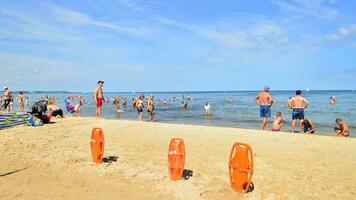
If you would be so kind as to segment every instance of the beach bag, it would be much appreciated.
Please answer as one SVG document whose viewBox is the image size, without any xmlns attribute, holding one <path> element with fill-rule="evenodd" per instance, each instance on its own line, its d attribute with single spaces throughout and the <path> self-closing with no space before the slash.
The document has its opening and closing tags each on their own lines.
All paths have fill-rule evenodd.
<svg viewBox="0 0 356 200">
<path fill-rule="evenodd" d="M 29 125 L 30 124 L 33 126 L 42 126 L 43 124 L 42 120 L 36 117 L 36 116 L 32 116 L 28 118 Z"/>
</svg>

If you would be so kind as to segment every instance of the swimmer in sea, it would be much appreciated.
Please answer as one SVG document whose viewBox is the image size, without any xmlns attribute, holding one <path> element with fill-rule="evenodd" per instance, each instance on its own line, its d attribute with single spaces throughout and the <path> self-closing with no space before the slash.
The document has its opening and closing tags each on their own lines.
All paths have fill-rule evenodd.
<svg viewBox="0 0 356 200">
<path fill-rule="evenodd" d="M 207 102 L 206 102 L 204 107 L 205 111 L 205 116 L 210 116 L 211 114 L 210 110 L 211 108 L 210 104 Z"/>
<path fill-rule="evenodd" d="M 333 105 L 336 103 L 336 97 L 335 96 L 331 96 L 330 99 L 330 104 Z"/>
</svg>

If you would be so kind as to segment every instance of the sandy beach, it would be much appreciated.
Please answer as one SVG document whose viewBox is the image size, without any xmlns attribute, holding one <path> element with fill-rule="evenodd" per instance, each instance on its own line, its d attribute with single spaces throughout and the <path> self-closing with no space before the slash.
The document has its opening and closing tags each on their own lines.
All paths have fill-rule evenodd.
<svg viewBox="0 0 356 200">
<path fill-rule="evenodd" d="M 183 200 L 192 199 L 355 199 L 356 195 L 354 188 L 356 184 L 356 159 L 354 153 L 356 149 L 356 139 L 331 136 L 305 135 L 286 133 L 276 133 L 244 129 L 140 122 L 119 120 L 99 120 L 92 118 L 65 118 L 41 127 L 19 127 L 0 131 L 0 150 L 1 154 L 0 171 L 0 199 L 179 199 Z M 253 148 L 255 163 L 255 171 L 253 181 L 255 188 L 253 192 L 246 194 L 235 192 L 230 188 L 227 163 L 232 144 L 237 141 L 249 143 Z M 167 166 L 167 152 L 169 141 L 174 137 L 184 138 L 186 146 L 186 169 L 193 170 L 194 176 L 185 181 L 171 182 L 168 177 Z M 107 162 L 97 165 L 92 162 L 90 151 L 90 135 L 93 127 L 102 127 L 105 135 L 105 157 L 114 156 L 118 157 L 116 162 Z"/>
</svg>

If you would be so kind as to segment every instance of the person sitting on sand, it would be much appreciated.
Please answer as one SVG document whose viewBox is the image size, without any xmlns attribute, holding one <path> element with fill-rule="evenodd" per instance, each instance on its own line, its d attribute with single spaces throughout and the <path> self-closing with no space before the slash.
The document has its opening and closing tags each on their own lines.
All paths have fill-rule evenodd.
<svg viewBox="0 0 356 200">
<path fill-rule="evenodd" d="M 63 118 L 63 112 L 61 108 L 56 105 L 52 104 L 51 104 L 47 106 L 47 109 L 48 113 L 54 117 L 61 118 Z"/>
<path fill-rule="evenodd" d="M 210 112 L 211 107 L 209 103 L 207 102 L 206 102 L 204 107 L 205 111 L 205 116 L 210 116 L 211 113 Z"/>
<path fill-rule="evenodd" d="M 303 133 L 307 133 L 314 134 L 315 132 L 315 126 L 312 121 L 311 119 L 304 119 L 302 123 L 303 127 Z"/>
<path fill-rule="evenodd" d="M 338 118 L 337 117 L 336 122 L 339 126 L 340 127 L 335 127 L 334 130 L 337 136 L 341 136 L 348 137 L 349 135 L 349 128 L 348 126 L 342 119 Z"/>
<path fill-rule="evenodd" d="M 272 125 L 272 131 L 280 131 L 282 127 L 284 121 L 282 117 L 282 113 L 280 112 L 278 112 L 274 117 L 274 121 Z"/>
</svg>

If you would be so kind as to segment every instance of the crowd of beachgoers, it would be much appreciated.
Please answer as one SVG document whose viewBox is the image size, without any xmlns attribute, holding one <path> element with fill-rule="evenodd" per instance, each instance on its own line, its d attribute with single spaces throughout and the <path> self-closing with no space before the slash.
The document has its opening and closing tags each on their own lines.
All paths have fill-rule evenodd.
<svg viewBox="0 0 356 200">
<path fill-rule="evenodd" d="M 155 98 L 153 95 L 145 96 L 144 94 L 140 94 L 136 97 L 130 99 L 130 105 L 128 103 L 128 98 L 124 96 L 110 97 L 104 97 L 103 86 L 105 81 L 98 81 L 93 96 L 96 106 L 96 117 L 99 119 L 103 119 L 102 114 L 102 109 L 103 103 L 112 103 L 112 104 L 117 113 L 125 112 L 128 106 L 137 110 L 138 121 L 144 120 L 144 111 L 147 111 L 147 121 L 151 122 L 155 121 L 156 110 L 155 107 Z M 297 90 L 294 97 L 290 97 L 286 103 L 287 107 L 292 111 L 292 121 L 290 130 L 293 134 L 295 131 L 298 124 L 301 133 L 315 134 L 317 128 L 311 118 L 306 118 L 303 111 L 308 107 L 309 103 L 307 99 L 302 94 L 302 90 Z M 270 93 L 270 86 L 265 86 L 261 92 L 255 97 L 255 101 L 258 107 L 259 105 L 260 116 L 262 120 L 262 130 L 280 131 L 284 125 L 285 120 L 281 112 L 278 112 L 274 115 L 272 124 L 270 130 L 268 127 L 268 118 L 272 118 L 271 108 L 276 101 Z M 60 118 L 64 117 L 64 112 L 56 103 L 56 98 L 53 96 L 49 97 L 47 96 L 39 98 L 34 105 L 30 106 L 28 97 L 24 97 L 24 92 L 20 91 L 16 97 L 18 105 L 19 112 L 24 112 L 25 109 L 30 110 L 32 109 L 31 114 L 34 114 L 34 107 L 44 105 L 45 108 L 39 113 L 47 113 L 46 116 Z M 68 96 L 65 101 L 66 103 L 66 111 L 69 113 L 73 113 L 75 117 L 80 117 L 81 108 L 85 102 L 84 98 L 81 96 Z M 13 112 L 14 97 L 8 87 L 4 87 L 3 95 L 0 98 L 0 111 L 5 112 Z M 349 137 L 349 128 L 346 122 L 340 118 L 336 118 L 334 122 L 338 125 L 334 129 L 335 135 Z M 202 107 L 205 117 L 212 116 L 212 108 L 208 101 Z M 192 97 L 183 95 L 181 103 L 181 109 L 189 109 L 189 102 Z M 336 104 L 336 96 L 330 96 L 330 104 L 332 105 Z M 167 99 L 159 99 L 159 103 L 162 105 L 167 105 L 168 103 Z M 71 100 L 77 100 L 77 105 L 71 105 Z M 171 101 L 178 102 L 178 97 L 173 97 Z M 228 101 L 233 102 L 234 98 L 229 98 Z"/>
</svg>

